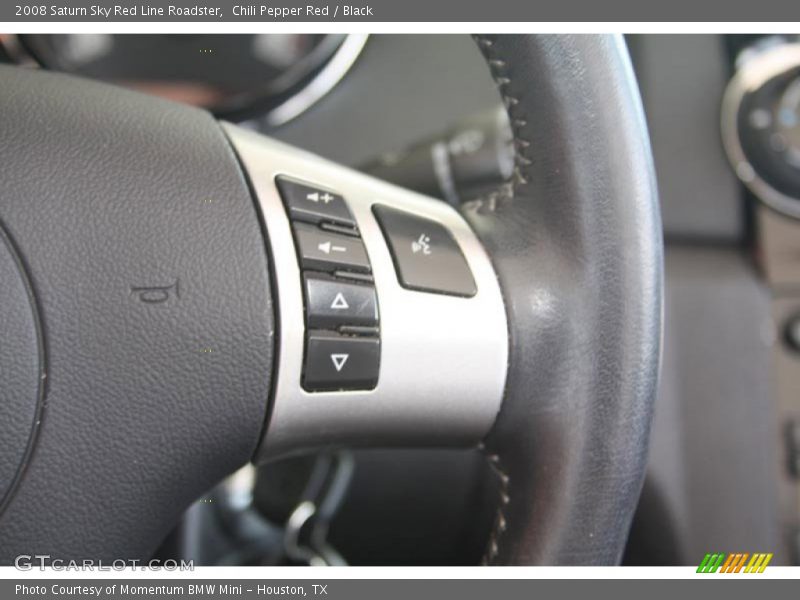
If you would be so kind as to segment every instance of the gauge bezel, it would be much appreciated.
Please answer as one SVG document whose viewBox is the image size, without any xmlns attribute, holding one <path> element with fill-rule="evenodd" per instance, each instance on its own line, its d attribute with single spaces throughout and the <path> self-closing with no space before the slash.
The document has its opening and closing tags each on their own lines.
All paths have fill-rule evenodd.
<svg viewBox="0 0 800 600">
<path fill-rule="evenodd" d="M 350 70 L 362 52 L 369 38 L 369 34 L 347 34 L 334 52 L 324 64 L 305 85 L 283 102 L 272 108 L 261 117 L 270 127 L 276 127 L 284 124 L 298 117 L 314 105 L 332 90 L 344 77 Z"/>
<path fill-rule="evenodd" d="M 723 145 L 736 175 L 753 194 L 766 205 L 783 214 L 800 220 L 800 196 L 794 197 L 781 192 L 759 175 L 744 151 L 739 133 L 738 118 L 742 103 L 747 94 L 752 93 L 771 80 L 794 69 L 800 69 L 800 43 L 786 43 L 766 49 L 750 58 L 743 63 L 729 83 L 723 95 L 721 114 L 721 126 Z"/>
</svg>

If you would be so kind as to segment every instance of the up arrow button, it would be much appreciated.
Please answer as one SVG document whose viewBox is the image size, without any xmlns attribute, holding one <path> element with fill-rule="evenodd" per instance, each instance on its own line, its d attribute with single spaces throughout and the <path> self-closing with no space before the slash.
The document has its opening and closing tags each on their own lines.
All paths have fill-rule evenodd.
<svg viewBox="0 0 800 600">
<path fill-rule="evenodd" d="M 378 323 L 378 308 L 374 286 L 370 285 L 345 282 L 318 273 L 305 273 L 304 280 L 308 324 L 309 328 L 336 329 L 344 325 L 375 327 Z"/>
</svg>

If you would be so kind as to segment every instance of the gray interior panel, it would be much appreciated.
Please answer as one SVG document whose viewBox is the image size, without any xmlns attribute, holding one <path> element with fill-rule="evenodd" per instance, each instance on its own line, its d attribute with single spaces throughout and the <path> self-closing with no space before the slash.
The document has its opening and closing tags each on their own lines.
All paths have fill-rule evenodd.
<svg viewBox="0 0 800 600">
<path fill-rule="evenodd" d="M 774 405 L 770 388 L 770 300 L 767 290 L 758 283 L 750 266 L 737 249 L 709 249 L 671 246 L 666 253 L 666 318 L 663 374 L 651 441 L 649 485 L 661 498 L 679 540 L 679 559 L 685 564 L 697 564 L 708 551 L 776 551 L 775 564 L 786 563 L 790 558 L 778 552 L 779 542 L 775 480 L 775 446 L 766 441 L 778 439 L 774 421 Z"/>
</svg>

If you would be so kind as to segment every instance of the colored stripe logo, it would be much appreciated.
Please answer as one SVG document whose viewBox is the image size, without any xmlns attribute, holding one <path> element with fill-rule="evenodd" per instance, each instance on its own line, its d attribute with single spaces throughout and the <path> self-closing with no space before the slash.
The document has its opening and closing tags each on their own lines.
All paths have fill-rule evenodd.
<svg viewBox="0 0 800 600">
<path fill-rule="evenodd" d="M 704 557 L 697 569 L 696 573 L 763 573 L 773 557 L 773 553 L 733 553 L 729 554 L 723 553 L 707 553 Z"/>
</svg>

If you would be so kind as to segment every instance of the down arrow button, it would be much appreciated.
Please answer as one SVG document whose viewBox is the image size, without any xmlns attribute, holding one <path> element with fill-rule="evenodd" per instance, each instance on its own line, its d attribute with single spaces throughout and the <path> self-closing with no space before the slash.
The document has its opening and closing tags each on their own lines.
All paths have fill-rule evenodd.
<svg viewBox="0 0 800 600">
<path fill-rule="evenodd" d="M 373 337 L 353 337 L 341 336 L 332 332 L 310 331 L 307 340 L 306 361 L 303 379 L 303 386 L 306 391 L 365 390 L 374 389 L 378 381 L 380 357 L 380 339 Z"/>
</svg>

